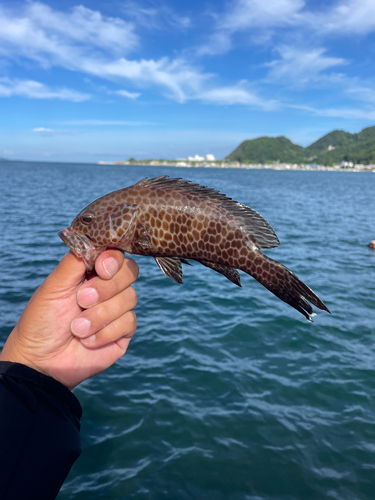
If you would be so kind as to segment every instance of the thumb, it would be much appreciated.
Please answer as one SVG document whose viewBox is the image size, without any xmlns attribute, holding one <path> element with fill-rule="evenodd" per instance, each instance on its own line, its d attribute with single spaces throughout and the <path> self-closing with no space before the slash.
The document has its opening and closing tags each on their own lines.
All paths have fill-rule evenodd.
<svg viewBox="0 0 375 500">
<path fill-rule="evenodd" d="M 47 278 L 44 284 L 46 291 L 55 292 L 65 290 L 77 287 L 84 281 L 86 273 L 85 265 L 83 260 L 74 255 L 72 251 L 69 251 L 62 259 L 58 265 Z"/>
</svg>

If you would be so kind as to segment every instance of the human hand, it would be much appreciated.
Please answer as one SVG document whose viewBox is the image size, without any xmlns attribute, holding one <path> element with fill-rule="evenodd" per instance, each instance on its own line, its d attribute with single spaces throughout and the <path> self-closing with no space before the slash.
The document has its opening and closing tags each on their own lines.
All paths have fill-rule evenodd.
<svg viewBox="0 0 375 500">
<path fill-rule="evenodd" d="M 0 361 L 10 361 L 24 364 L 57 380 L 71 389 L 84 380 L 105 370 L 124 354 L 136 329 L 136 317 L 132 309 L 136 306 L 137 300 L 136 291 L 130 286 L 138 277 L 138 267 L 134 260 L 124 259 L 122 252 L 115 250 L 107 250 L 97 258 L 95 265 L 96 276 L 86 281 L 85 263 L 71 252 L 65 255 L 59 264 L 32 296 L 17 324 L 11 333 L 0 355 Z"/>
</svg>

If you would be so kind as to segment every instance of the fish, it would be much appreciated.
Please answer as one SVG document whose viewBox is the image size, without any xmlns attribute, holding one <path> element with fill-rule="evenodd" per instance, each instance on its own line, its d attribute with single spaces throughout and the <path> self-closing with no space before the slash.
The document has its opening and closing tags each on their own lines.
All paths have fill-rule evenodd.
<svg viewBox="0 0 375 500">
<path fill-rule="evenodd" d="M 238 269 L 251 276 L 280 299 L 301 313 L 310 321 L 316 314 L 311 305 L 330 313 L 329 309 L 315 293 L 284 265 L 264 254 L 261 250 L 275 248 L 281 243 L 268 221 L 253 209 L 230 198 L 216 190 L 178 178 L 161 177 L 145 178 L 131 186 L 108 193 L 89 204 L 76 216 L 71 225 L 57 234 L 76 256 L 84 260 L 87 272 L 92 272 L 97 257 L 107 249 L 114 248 L 130 254 L 152 256 L 163 273 L 177 283 L 182 283 L 182 264 L 190 264 L 189 260 L 195 261 L 223 275 L 237 286 L 242 286 Z"/>
</svg>

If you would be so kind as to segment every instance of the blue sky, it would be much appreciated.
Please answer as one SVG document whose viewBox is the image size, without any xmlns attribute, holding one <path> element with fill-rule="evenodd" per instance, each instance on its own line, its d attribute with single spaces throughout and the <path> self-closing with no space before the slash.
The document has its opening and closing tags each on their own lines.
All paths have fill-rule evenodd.
<svg viewBox="0 0 375 500">
<path fill-rule="evenodd" d="M 220 158 L 228 154 L 243 140 L 264 135 L 284 135 L 304 147 L 335 128 L 354 132 L 375 124 L 375 0 L 310 1 L 306 0 L 156 1 L 150 0 L 128 1 L 59 0 L 35 1 L 0 0 L 0 157 L 47 161 L 93 161 L 135 158 L 181 158 L 189 155 L 210 153 Z"/>
</svg>

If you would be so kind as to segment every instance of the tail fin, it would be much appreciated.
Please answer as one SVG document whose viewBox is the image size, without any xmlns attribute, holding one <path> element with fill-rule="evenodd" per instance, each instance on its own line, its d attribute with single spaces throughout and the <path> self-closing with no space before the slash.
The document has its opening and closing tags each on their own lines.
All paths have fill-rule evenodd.
<svg viewBox="0 0 375 500">
<path fill-rule="evenodd" d="M 330 313 L 329 310 L 318 296 L 294 274 L 282 264 L 270 258 L 257 250 L 256 257 L 252 262 L 249 269 L 243 269 L 269 290 L 283 301 L 289 304 L 306 317 L 310 321 L 312 321 L 312 316 L 316 315 L 309 302 L 318 308 L 326 311 Z"/>
</svg>

